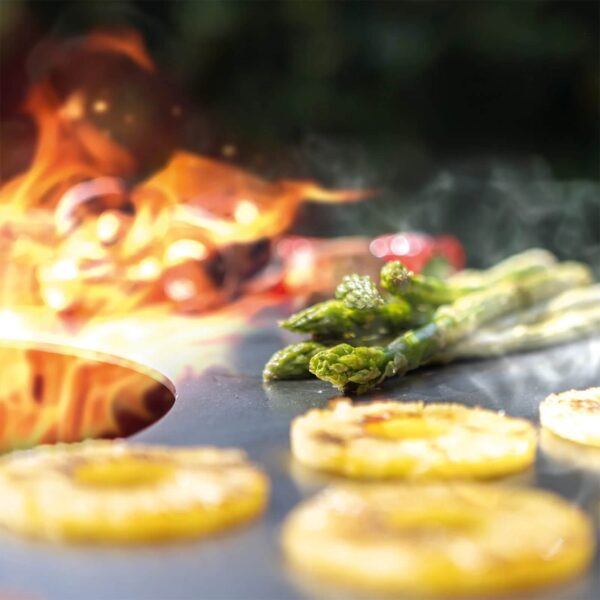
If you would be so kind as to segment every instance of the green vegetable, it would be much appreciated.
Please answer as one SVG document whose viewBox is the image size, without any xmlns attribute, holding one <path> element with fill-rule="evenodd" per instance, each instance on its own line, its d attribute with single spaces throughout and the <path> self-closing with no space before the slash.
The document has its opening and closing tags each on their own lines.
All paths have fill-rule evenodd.
<svg viewBox="0 0 600 600">
<path fill-rule="evenodd" d="M 529 309 L 517 312 L 478 330 L 459 343 L 452 345 L 435 358 L 435 362 L 448 362 L 459 359 L 487 357 L 544 347 L 595 333 L 600 331 L 600 284 L 568 291 L 547 302 L 537 304 Z"/>
<path fill-rule="evenodd" d="M 301 379 L 310 376 L 308 368 L 310 360 L 314 355 L 326 347 L 318 342 L 306 341 L 290 345 L 276 352 L 271 358 L 266 365 L 263 372 L 263 381 L 269 381 L 276 380 Z"/>
<path fill-rule="evenodd" d="M 361 310 L 370 309 L 374 309 L 384 304 L 384 299 L 381 295 L 375 284 L 369 276 L 362 276 L 357 274 L 345 275 L 341 282 L 337 287 L 335 293 L 335 297 L 343 302 L 344 306 Z"/>
<path fill-rule="evenodd" d="M 438 309 L 429 323 L 419 328 L 405 333 L 384 347 L 353 347 L 348 344 L 341 344 L 315 354 L 310 361 L 309 370 L 319 378 L 330 382 L 345 392 L 364 393 L 392 376 L 401 375 L 426 363 L 446 347 L 471 333 L 484 324 L 510 312 L 522 308 L 571 288 L 589 284 L 591 277 L 589 270 L 583 265 L 576 263 L 563 263 L 514 281 L 503 281 L 481 291 L 472 293 Z"/>
<path fill-rule="evenodd" d="M 451 285 L 442 280 L 435 277 L 415 274 L 410 271 L 399 261 L 393 261 L 385 264 L 381 270 L 380 280 L 381 286 L 391 294 L 404 297 L 414 304 L 428 304 L 437 306 L 452 302 L 472 290 Z"/>
<path fill-rule="evenodd" d="M 551 267 L 557 263 L 556 257 L 548 251 L 543 249 L 533 248 L 506 258 L 490 268 L 486 270 L 465 269 L 451 276 L 447 281 L 451 285 L 464 288 L 479 289 L 507 280 L 529 275 Z"/>
<path fill-rule="evenodd" d="M 345 305 L 344 300 L 330 300 L 318 303 L 295 314 L 280 323 L 282 327 L 297 333 L 311 334 L 321 341 L 325 340 L 352 341 L 361 338 L 383 336 L 387 334 L 394 334 L 427 320 L 432 312 L 426 307 L 413 307 L 405 300 L 399 298 L 381 304 L 374 308 L 351 308 Z"/>
</svg>

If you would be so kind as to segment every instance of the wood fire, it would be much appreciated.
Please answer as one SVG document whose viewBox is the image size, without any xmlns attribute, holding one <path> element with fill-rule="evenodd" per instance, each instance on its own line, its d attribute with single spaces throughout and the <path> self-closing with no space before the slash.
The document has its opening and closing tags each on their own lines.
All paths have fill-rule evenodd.
<svg viewBox="0 0 600 600">
<path fill-rule="evenodd" d="M 12 177 L 0 189 L 0 249 L 3 261 L 3 306 L 42 305 L 56 313 L 83 316 L 122 313 L 146 306 L 167 303 L 173 310 L 202 311 L 224 304 L 239 292 L 241 282 L 264 266 L 268 259 L 270 241 L 289 228 L 302 201 L 347 202 L 365 197 L 365 191 L 329 191 L 310 181 L 283 180 L 271 182 L 228 164 L 178 148 L 167 134 L 143 141 L 138 121 L 153 118 L 143 106 L 131 106 L 123 100 L 126 79 L 135 79 L 146 92 L 161 82 L 140 36 L 130 31 L 97 31 L 67 43 L 47 46 L 44 69 L 29 91 L 24 108 L 38 126 L 37 142 L 28 168 Z M 166 94 L 162 94 L 161 132 L 170 132 L 180 126 L 182 107 Z M 155 155 L 166 155 L 160 166 L 151 165 L 144 152 L 163 143 Z"/>
</svg>

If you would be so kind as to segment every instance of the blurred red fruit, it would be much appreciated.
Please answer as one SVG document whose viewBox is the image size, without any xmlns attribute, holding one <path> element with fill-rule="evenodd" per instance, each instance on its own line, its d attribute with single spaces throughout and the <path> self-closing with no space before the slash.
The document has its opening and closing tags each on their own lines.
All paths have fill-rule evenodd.
<svg viewBox="0 0 600 600">
<path fill-rule="evenodd" d="M 415 272 L 427 271 L 433 274 L 444 276 L 464 268 L 465 262 L 465 254 L 462 245 L 458 239 L 450 235 L 434 236 L 416 232 L 400 232 L 395 234 L 389 234 L 377 237 L 370 244 L 370 250 L 373 255 L 386 261 L 400 260 L 410 269 Z"/>
</svg>

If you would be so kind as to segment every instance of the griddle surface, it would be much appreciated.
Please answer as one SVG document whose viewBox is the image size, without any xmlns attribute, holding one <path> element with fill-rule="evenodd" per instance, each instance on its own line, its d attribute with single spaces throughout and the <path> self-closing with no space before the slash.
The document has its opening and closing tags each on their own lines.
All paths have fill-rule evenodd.
<svg viewBox="0 0 600 600">
<path fill-rule="evenodd" d="M 54 600 L 83 599 L 197 599 L 284 600 L 320 597 L 349 597 L 347 593 L 314 585 L 287 571 L 278 546 L 278 532 L 285 515 L 303 498 L 317 491 L 327 481 L 293 465 L 288 452 L 289 420 L 311 407 L 322 406 L 337 393 L 329 386 L 319 381 L 283 382 L 263 387 L 260 374 L 265 361 L 283 342 L 271 316 L 243 336 L 219 344 L 228 344 L 228 366 L 215 366 L 177 382 L 178 399 L 168 415 L 132 439 L 142 442 L 175 445 L 207 444 L 244 447 L 252 459 L 265 466 L 272 481 L 272 499 L 264 518 L 244 527 L 192 543 L 130 547 L 65 546 L 29 541 L 7 535 L 0 537 L 0 591 L 20 597 Z M 549 349 L 501 358 L 422 369 L 388 385 L 365 399 L 386 398 L 452 401 L 498 409 L 537 421 L 537 405 L 550 392 L 599 384 L 600 339 L 596 338 Z M 534 485 L 553 490 L 584 507 L 598 523 L 600 516 L 600 472 L 573 467 L 539 452 L 535 470 L 513 478 L 514 485 Z M 597 557 L 592 574 L 567 586 L 526 597 L 538 600 L 593 600 L 600 589 L 600 565 Z"/>
</svg>

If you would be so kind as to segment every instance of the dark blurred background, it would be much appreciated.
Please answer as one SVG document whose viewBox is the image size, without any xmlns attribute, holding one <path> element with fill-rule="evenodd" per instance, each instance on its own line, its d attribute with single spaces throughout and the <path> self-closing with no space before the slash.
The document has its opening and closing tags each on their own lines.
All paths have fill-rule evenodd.
<svg viewBox="0 0 600 600">
<path fill-rule="evenodd" d="M 5 0 L 0 4 L 1 106 L 4 150 L 27 131 L 27 124 L 14 125 L 32 65 L 31 50 L 48 35 L 70 36 L 98 25 L 126 24 L 140 29 L 159 64 L 187 98 L 188 114 L 181 145 L 216 156 L 226 144 L 235 144 L 237 152 L 231 160 L 267 176 L 311 176 L 328 185 L 379 187 L 382 193 L 376 200 L 344 210 L 308 206 L 301 214 L 296 230 L 316 234 L 381 233 L 404 227 L 455 233 L 465 241 L 473 264 L 484 263 L 528 245 L 543 244 L 562 254 L 600 264 L 600 233 L 599 2 L 567 0 L 341 2 L 309 1 L 85 1 L 74 2 Z M 149 145 L 155 123 L 148 122 Z"/>
</svg>

